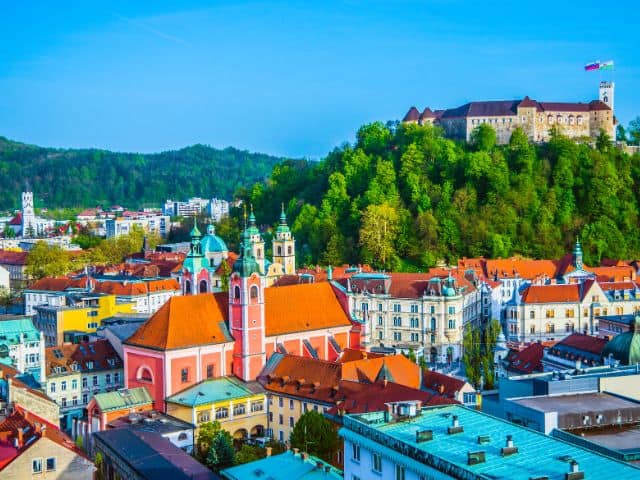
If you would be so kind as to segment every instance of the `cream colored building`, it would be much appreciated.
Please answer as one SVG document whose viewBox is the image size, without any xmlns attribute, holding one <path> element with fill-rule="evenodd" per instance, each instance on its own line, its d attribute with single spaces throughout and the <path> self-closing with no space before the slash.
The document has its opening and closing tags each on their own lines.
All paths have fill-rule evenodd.
<svg viewBox="0 0 640 480">
<path fill-rule="evenodd" d="M 413 106 L 402 120 L 406 123 L 435 124 L 443 128 L 447 136 L 469 141 L 473 130 L 482 124 L 488 124 L 496 131 L 498 144 L 505 144 L 509 142 L 511 135 L 516 128 L 522 128 L 530 141 L 545 142 L 549 140 L 551 130 L 555 128 L 562 134 L 572 138 L 596 138 L 602 129 L 615 140 L 614 97 L 614 83 L 606 81 L 600 83 L 599 92 L 599 99 L 586 103 L 550 102 L 539 102 L 526 97 L 520 100 L 471 102 L 456 108 L 432 111 L 428 107 L 421 113 Z"/>
<path fill-rule="evenodd" d="M 456 360 L 462 356 L 462 339 L 464 326 L 472 322 L 479 322 L 481 315 L 481 294 L 474 284 L 456 272 L 438 270 L 425 274 L 391 273 L 360 273 L 339 282 L 347 293 L 351 316 L 363 323 L 363 344 L 368 349 L 376 347 L 388 347 L 404 351 L 412 349 L 419 355 L 424 354 L 429 362 L 444 362 Z"/>
</svg>

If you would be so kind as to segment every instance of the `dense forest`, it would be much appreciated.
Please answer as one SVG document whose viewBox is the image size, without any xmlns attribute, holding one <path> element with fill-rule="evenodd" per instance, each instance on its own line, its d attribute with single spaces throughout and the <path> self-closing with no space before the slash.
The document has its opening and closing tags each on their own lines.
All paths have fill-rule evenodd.
<svg viewBox="0 0 640 480">
<path fill-rule="evenodd" d="M 229 148 L 220 150 L 204 145 L 195 145 L 178 150 L 152 154 L 118 153 L 103 150 L 85 149 L 57 149 L 34 146 L 16 142 L 0 137 L 0 178 L 3 193 L 0 197 L 0 210 L 20 208 L 20 194 L 28 183 L 33 190 L 37 207 L 47 208 L 108 206 L 116 203 L 133 209 L 142 206 L 159 206 L 168 198 L 184 200 L 192 196 L 231 198 L 235 190 L 242 186 L 266 180 L 273 167 L 281 158 Z"/>
<path fill-rule="evenodd" d="M 365 125 L 358 131 L 356 143 L 334 150 L 321 163 L 285 162 L 276 165 L 267 184 L 256 184 L 242 195 L 253 204 L 259 221 L 271 223 L 277 220 L 280 204 L 284 202 L 296 239 L 301 263 L 335 264 L 365 262 L 387 269 L 417 270 L 431 266 L 442 260 L 451 262 L 463 256 L 505 257 L 515 255 L 537 258 L 557 258 L 570 251 L 577 237 L 582 241 L 587 264 L 597 264 L 604 258 L 640 258 L 640 236 L 637 231 L 640 203 L 640 155 L 628 155 L 615 147 L 604 133 L 594 142 L 576 142 L 556 132 L 548 144 L 530 144 L 521 129 L 515 131 L 508 145 L 496 146 L 495 133 L 487 124 L 474 131 L 472 141 L 467 144 L 444 138 L 439 127 L 383 123 Z"/>
</svg>

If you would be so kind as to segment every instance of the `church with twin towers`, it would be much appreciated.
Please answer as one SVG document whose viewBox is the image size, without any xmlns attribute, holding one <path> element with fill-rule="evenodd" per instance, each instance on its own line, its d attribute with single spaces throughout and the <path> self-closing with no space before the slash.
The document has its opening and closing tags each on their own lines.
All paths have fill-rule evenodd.
<svg viewBox="0 0 640 480">
<path fill-rule="evenodd" d="M 235 253 L 229 251 L 223 239 L 216 235 L 214 224 L 207 225 L 207 233 L 203 236 L 195 223 L 190 235 L 191 239 L 190 250 L 184 262 L 179 276 L 183 295 L 218 292 L 224 289 L 226 278 L 230 275 L 237 257 Z M 272 285 L 280 276 L 296 274 L 295 239 L 288 225 L 284 206 L 282 206 L 278 224 L 272 240 L 272 260 L 267 259 L 264 239 L 257 225 L 255 216 L 252 209 L 248 217 L 245 216 L 245 226 L 242 236 L 242 241 L 251 257 L 255 260 L 260 275 L 265 278 L 267 286 Z"/>
<path fill-rule="evenodd" d="M 602 130 L 613 140 L 615 136 L 614 95 L 614 81 L 601 81 L 599 87 L 599 97 L 586 103 L 580 102 L 553 102 L 537 101 L 526 96 L 522 99 L 498 101 L 473 101 L 457 107 L 440 110 L 433 110 L 427 107 L 420 111 L 413 105 L 403 118 L 402 122 L 424 125 L 430 124 L 440 126 L 444 131 L 446 137 L 469 141 L 472 131 L 480 125 L 488 124 L 496 131 L 497 143 L 502 144 L 508 143 L 514 130 L 520 127 L 532 142 L 545 142 L 549 140 L 553 129 L 568 137 L 578 139 L 596 139 Z"/>
</svg>

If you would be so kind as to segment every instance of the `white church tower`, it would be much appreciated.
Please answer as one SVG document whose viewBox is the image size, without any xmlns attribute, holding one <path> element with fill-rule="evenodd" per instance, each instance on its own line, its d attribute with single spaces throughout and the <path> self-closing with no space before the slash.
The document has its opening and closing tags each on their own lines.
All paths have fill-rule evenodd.
<svg viewBox="0 0 640 480">
<path fill-rule="evenodd" d="M 33 193 L 29 191 L 25 192 L 22 192 L 22 231 L 21 233 L 23 237 L 33 236 L 37 236 L 36 225 L 36 220 L 34 210 Z"/>
</svg>

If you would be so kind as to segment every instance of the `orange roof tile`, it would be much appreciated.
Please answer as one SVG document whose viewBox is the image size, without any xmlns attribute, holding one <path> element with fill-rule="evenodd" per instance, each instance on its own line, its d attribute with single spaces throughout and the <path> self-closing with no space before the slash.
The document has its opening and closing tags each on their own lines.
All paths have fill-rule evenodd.
<svg viewBox="0 0 640 480">
<path fill-rule="evenodd" d="M 492 277 L 496 276 L 498 278 L 506 277 L 511 278 L 517 274 L 520 278 L 531 279 L 538 276 L 545 275 L 550 278 L 556 278 L 559 267 L 558 262 L 550 260 L 529 260 L 514 258 L 509 259 L 504 259 L 486 260 L 486 275 Z"/>
<path fill-rule="evenodd" d="M 162 350 L 185 348 L 199 345 L 224 343 L 233 341 L 225 325 L 225 320 L 228 315 L 228 293 L 218 293 L 213 295 L 209 294 L 204 294 L 189 296 L 173 296 L 132 335 L 126 342 L 127 344 Z"/>
<path fill-rule="evenodd" d="M 580 285 L 576 284 L 568 284 L 564 285 L 533 285 L 528 287 L 524 292 L 522 296 L 522 303 L 553 303 L 576 302 L 580 301 Z"/>
<path fill-rule="evenodd" d="M 265 332 L 267 337 L 289 333 L 324 329 L 334 327 L 350 326 L 351 323 L 347 314 L 343 309 L 332 286 L 327 281 L 318 283 L 304 284 L 265 288 Z"/>
<path fill-rule="evenodd" d="M 342 380 L 361 381 L 372 383 L 379 379 L 380 376 L 385 375 L 388 381 L 390 381 L 413 388 L 420 388 L 421 384 L 421 374 L 420 367 L 403 355 L 392 355 L 383 357 L 366 359 L 343 363 L 342 376 Z"/>
<path fill-rule="evenodd" d="M 432 391 L 438 392 L 446 397 L 455 398 L 456 393 L 461 391 L 466 382 L 462 380 L 445 374 L 430 370 L 423 370 L 423 387 Z"/>
<path fill-rule="evenodd" d="M 384 357 L 384 354 L 380 353 L 370 352 L 349 348 L 345 348 L 342 354 L 336 362 L 343 363 L 369 358 L 370 359 Z"/>
</svg>

